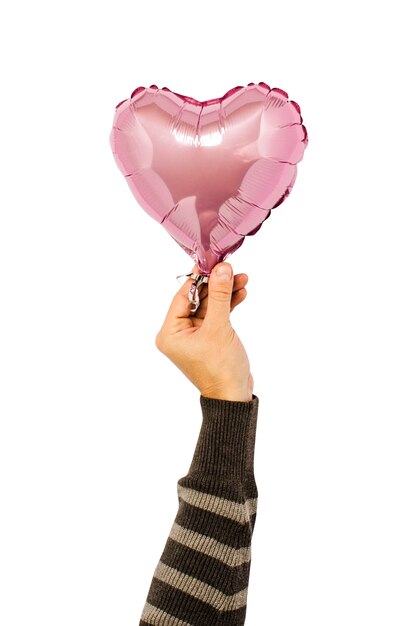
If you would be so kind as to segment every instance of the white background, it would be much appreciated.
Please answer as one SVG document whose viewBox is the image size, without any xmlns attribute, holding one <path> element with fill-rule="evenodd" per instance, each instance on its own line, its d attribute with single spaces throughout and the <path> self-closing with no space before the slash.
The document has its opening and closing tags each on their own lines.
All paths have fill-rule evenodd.
<svg viewBox="0 0 417 626">
<path fill-rule="evenodd" d="M 1 134 L 0 327 L 1 391 L 0 478 L 1 482 L 0 621 L 6 626 L 130 626 L 137 625 L 153 573 L 177 511 L 176 481 L 187 472 L 201 422 L 199 392 L 153 344 L 178 284 L 174 276 L 191 271 L 193 262 L 160 225 L 138 206 L 114 161 L 108 140 L 115 106 L 138 86 L 156 84 L 201 100 L 222 96 L 231 87 L 262 81 L 285 90 L 299 105 L 310 137 L 294 189 L 256 235 L 229 258 L 235 271 L 249 274 L 248 297 L 231 318 L 248 351 L 260 403 L 255 465 L 259 496 L 246 623 L 290 626 L 413 625 L 417 623 L 416 396 L 416 149 L 415 30 L 409 2 L 230 2 L 122 2 L 15 2 L 0 14 L 1 77 Z"/>
</svg>

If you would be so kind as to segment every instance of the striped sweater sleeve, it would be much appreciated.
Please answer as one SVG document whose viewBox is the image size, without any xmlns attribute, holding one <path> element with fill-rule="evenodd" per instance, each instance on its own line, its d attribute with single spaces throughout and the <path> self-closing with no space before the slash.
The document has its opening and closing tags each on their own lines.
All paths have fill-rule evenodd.
<svg viewBox="0 0 417 626">
<path fill-rule="evenodd" d="M 250 402 L 239 402 L 200 397 L 202 424 L 191 464 L 187 475 L 179 479 L 177 485 L 179 507 L 163 552 L 155 570 L 139 626 L 242 626 L 245 621 L 251 557 L 251 541 L 256 515 L 258 493 L 254 475 L 254 453 L 259 399 L 254 394 Z"/>
</svg>

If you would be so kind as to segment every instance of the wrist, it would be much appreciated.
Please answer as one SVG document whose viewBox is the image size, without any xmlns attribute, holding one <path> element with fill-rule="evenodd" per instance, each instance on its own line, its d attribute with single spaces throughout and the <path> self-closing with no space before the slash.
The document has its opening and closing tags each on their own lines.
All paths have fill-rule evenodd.
<svg viewBox="0 0 417 626">
<path fill-rule="evenodd" d="M 211 399 L 223 400 L 237 402 L 248 402 L 252 401 L 252 391 L 248 390 L 227 388 L 229 389 L 207 390 L 201 389 L 200 392 L 203 397 Z"/>
</svg>

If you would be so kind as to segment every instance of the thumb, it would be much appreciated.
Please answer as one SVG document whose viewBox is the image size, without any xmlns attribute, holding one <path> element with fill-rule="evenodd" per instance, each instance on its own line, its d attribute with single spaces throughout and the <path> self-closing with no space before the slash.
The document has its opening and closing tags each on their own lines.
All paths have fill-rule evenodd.
<svg viewBox="0 0 417 626">
<path fill-rule="evenodd" d="M 223 326 L 229 319 L 230 313 L 231 299 L 233 288 L 233 271 L 231 265 L 227 263 L 221 263 L 216 266 L 210 275 L 208 283 L 208 291 L 207 310 L 205 318 L 205 325 L 214 328 Z"/>
</svg>

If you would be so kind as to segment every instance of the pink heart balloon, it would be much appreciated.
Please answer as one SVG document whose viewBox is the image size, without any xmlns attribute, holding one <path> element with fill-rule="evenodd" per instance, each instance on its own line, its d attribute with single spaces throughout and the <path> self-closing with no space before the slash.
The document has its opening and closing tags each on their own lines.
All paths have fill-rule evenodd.
<svg viewBox="0 0 417 626">
<path fill-rule="evenodd" d="M 288 99 L 288 93 L 262 83 L 232 88 L 223 97 L 202 102 L 153 85 L 148 88 L 140 87 L 133 92 L 130 98 L 117 105 L 110 140 L 116 163 L 124 175 L 136 199 L 146 212 L 163 225 L 168 232 L 193 259 L 202 275 L 209 275 L 213 267 L 241 246 L 246 236 L 255 234 L 273 209 L 283 202 L 293 187 L 297 173 L 296 165 L 302 158 L 308 139 L 298 104 Z"/>
</svg>

